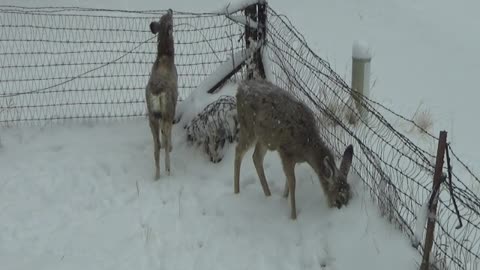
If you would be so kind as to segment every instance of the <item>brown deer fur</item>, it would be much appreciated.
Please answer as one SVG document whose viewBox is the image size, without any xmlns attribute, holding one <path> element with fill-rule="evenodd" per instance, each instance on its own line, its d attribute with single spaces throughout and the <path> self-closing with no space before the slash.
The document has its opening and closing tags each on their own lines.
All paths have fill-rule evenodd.
<svg viewBox="0 0 480 270">
<path fill-rule="evenodd" d="M 157 55 L 151 71 L 150 77 L 146 89 L 146 97 L 149 123 L 153 137 L 154 145 L 155 175 L 155 179 L 160 178 L 160 170 L 159 166 L 160 160 L 160 148 L 165 148 L 165 169 L 170 176 L 170 153 L 172 150 L 172 128 L 175 115 L 178 93 L 178 77 L 174 59 L 173 22 L 172 11 L 170 8 L 167 13 L 161 17 L 160 22 L 151 22 L 150 29 L 153 34 L 158 34 L 157 43 Z M 162 140 L 160 143 L 160 131 L 162 134 Z"/>
<path fill-rule="evenodd" d="M 313 168 L 317 175 L 328 201 L 329 206 L 339 208 L 348 203 L 351 197 L 350 186 L 347 182 L 347 176 L 351 165 L 353 153 L 353 146 L 351 145 L 346 148 L 339 170 L 336 166 L 333 154 L 320 137 L 313 112 L 303 103 L 286 91 L 264 80 L 247 80 L 240 84 L 236 95 L 237 103 L 237 115 L 240 127 L 239 134 L 239 142 L 236 148 L 234 167 L 234 192 L 239 194 L 240 188 L 239 183 L 241 162 L 246 151 L 255 145 L 253 156 L 253 161 L 265 195 L 270 197 L 270 191 L 266 179 L 263 166 L 263 160 L 267 150 L 278 151 L 286 178 L 284 196 L 287 198 L 290 190 L 291 212 L 291 218 L 296 220 L 295 191 L 295 179 L 294 168 L 297 163 L 307 162 Z"/>
</svg>

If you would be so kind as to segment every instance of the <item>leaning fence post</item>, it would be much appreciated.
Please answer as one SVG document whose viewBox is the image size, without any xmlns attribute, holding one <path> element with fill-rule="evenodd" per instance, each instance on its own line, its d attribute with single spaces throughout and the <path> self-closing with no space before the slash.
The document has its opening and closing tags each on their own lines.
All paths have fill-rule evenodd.
<svg viewBox="0 0 480 270">
<path fill-rule="evenodd" d="M 251 20 L 257 22 L 258 29 L 254 29 L 247 24 L 245 27 L 245 41 L 247 52 L 251 45 L 250 39 L 256 42 L 264 42 L 266 35 L 266 18 L 267 14 L 266 5 L 266 1 L 260 1 L 258 5 L 256 4 L 252 5 L 248 7 L 244 10 L 246 16 Z M 260 77 L 265 78 L 265 73 L 264 69 L 261 54 L 259 50 L 254 53 L 254 59 L 252 59 L 256 70 L 260 76 Z M 247 67 L 247 78 L 250 79 L 254 78 L 254 74 L 255 70 Z M 258 6 L 258 12 L 256 11 Z"/>
<path fill-rule="evenodd" d="M 447 142 L 447 131 L 441 131 L 439 137 L 435 168 L 432 193 L 429 202 L 429 210 L 428 215 L 427 228 L 423 252 L 423 256 L 421 265 L 420 270 L 428 270 L 430 265 L 430 256 L 433 245 L 434 239 L 434 233 L 437 210 L 437 206 L 443 170 L 444 158 Z"/>
<path fill-rule="evenodd" d="M 355 101 L 356 106 L 359 113 L 362 118 L 366 121 L 366 111 L 362 103 L 364 97 L 369 97 L 370 87 L 370 65 L 372 57 L 370 49 L 367 43 L 362 41 L 355 41 L 352 48 L 352 83 L 351 87 L 353 90 L 352 97 Z"/>
<path fill-rule="evenodd" d="M 262 46 L 266 46 L 267 28 L 267 2 L 265 1 L 259 1 L 258 8 L 258 34 L 257 39 L 261 42 Z M 260 76 L 264 79 L 266 78 L 266 77 L 262 55 L 262 50 L 258 50 L 255 57 L 256 65 L 258 71 Z"/>
<path fill-rule="evenodd" d="M 257 31 L 252 28 L 247 24 L 246 26 L 245 24 L 245 41 L 247 52 L 248 54 L 251 44 L 251 40 L 256 40 L 257 38 Z M 246 17 L 253 21 L 257 21 L 256 14 L 257 5 L 252 5 L 245 8 L 244 12 Z M 249 67 L 251 66 L 247 65 L 247 78 L 251 80 L 254 76 L 254 70 Z"/>
</svg>

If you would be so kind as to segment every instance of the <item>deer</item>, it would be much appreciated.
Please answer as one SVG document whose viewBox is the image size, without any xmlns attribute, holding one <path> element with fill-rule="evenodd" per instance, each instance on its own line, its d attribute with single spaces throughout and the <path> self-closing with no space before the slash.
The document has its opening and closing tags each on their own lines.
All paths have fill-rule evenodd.
<svg viewBox="0 0 480 270">
<path fill-rule="evenodd" d="M 170 164 L 170 154 L 173 148 L 172 143 L 172 128 L 174 123 L 178 94 L 178 78 L 174 54 L 173 25 L 173 12 L 170 8 L 159 20 L 151 22 L 149 26 L 152 33 L 157 35 L 157 55 L 152 67 L 146 90 L 146 100 L 149 124 L 153 138 L 154 146 L 155 176 L 155 180 L 160 179 L 160 149 L 164 147 L 165 153 L 165 168 L 168 175 L 171 173 Z M 160 131 L 162 135 L 162 139 L 160 142 Z"/>
<path fill-rule="evenodd" d="M 288 198 L 290 192 L 291 218 L 294 221 L 297 217 L 295 198 L 296 179 L 294 171 L 296 164 L 306 162 L 310 165 L 318 177 L 330 208 L 340 208 L 347 205 L 352 196 L 352 192 L 347 177 L 351 166 L 353 154 L 353 145 L 346 146 L 340 166 L 336 167 L 334 156 L 332 152 L 319 135 L 316 119 L 312 110 L 304 103 L 285 90 L 264 79 L 253 79 L 241 82 L 238 87 L 236 95 L 237 105 L 237 117 L 239 124 L 239 136 L 237 145 L 235 149 L 234 168 L 234 193 L 238 194 L 240 190 L 240 170 L 243 157 L 248 150 L 255 146 L 252 159 L 265 196 L 269 197 L 271 193 L 265 175 L 263 163 L 267 151 L 278 151 L 286 179 L 283 197 Z"/>
</svg>

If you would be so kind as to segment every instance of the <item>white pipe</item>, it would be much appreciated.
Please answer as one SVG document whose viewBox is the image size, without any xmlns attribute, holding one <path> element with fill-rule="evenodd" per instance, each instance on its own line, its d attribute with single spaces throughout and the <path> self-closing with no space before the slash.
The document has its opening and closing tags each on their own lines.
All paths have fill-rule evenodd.
<svg viewBox="0 0 480 270">
<path fill-rule="evenodd" d="M 371 50 L 367 42 L 358 40 L 353 43 L 352 52 L 352 89 L 358 93 L 352 97 L 355 101 L 357 109 L 364 120 L 366 120 L 366 111 L 362 105 L 362 101 L 363 97 L 369 98 L 370 92 L 370 65 L 372 57 Z"/>
</svg>

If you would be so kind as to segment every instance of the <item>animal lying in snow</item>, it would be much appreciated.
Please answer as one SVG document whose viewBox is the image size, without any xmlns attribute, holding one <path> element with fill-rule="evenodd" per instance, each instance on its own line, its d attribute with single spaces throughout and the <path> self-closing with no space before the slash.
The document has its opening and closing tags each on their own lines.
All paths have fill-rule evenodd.
<svg viewBox="0 0 480 270">
<path fill-rule="evenodd" d="M 204 150 L 209 157 L 211 162 L 216 163 L 220 162 L 223 158 L 225 145 L 227 143 L 232 143 L 238 140 L 238 123 L 236 115 L 236 102 L 235 97 L 229 96 L 221 96 L 220 98 L 206 106 L 205 109 L 192 119 L 192 121 L 185 127 L 187 134 L 187 140 L 192 143 L 203 146 Z"/>
</svg>

